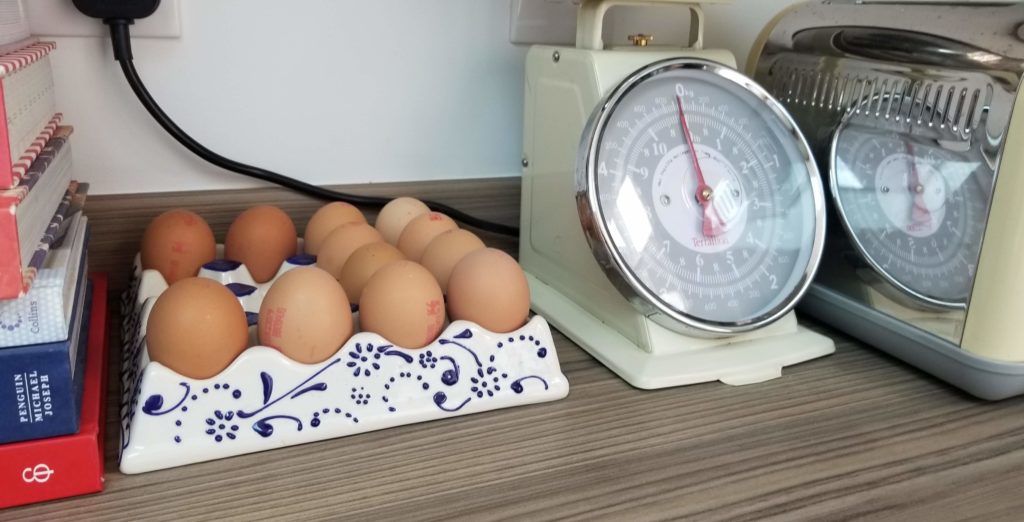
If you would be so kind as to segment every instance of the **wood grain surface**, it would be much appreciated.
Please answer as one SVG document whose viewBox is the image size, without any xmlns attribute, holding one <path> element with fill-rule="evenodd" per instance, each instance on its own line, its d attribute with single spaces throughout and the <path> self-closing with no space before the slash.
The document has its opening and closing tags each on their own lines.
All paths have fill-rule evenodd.
<svg viewBox="0 0 1024 522">
<path fill-rule="evenodd" d="M 655 391 L 633 389 L 556 331 L 556 350 L 571 388 L 565 400 L 442 420 L 132 476 L 121 475 L 116 466 L 118 384 L 112 379 L 108 405 L 107 490 L 101 494 L 0 511 L 1 520 L 218 520 L 295 519 L 370 520 L 489 519 L 630 520 L 684 519 L 701 520 L 1024 520 L 1024 398 L 988 403 L 972 398 L 897 361 L 817 324 L 808 325 L 836 339 L 836 354 L 784 370 L 782 378 L 741 388 L 714 383 Z M 94 225 L 90 255 L 93 270 L 109 271 L 115 288 L 124 288 L 126 270 L 146 222 L 163 209 L 186 205 L 210 219 L 219 237 L 240 209 L 263 201 L 278 204 L 294 216 L 300 229 L 319 203 L 275 189 L 245 191 L 90 198 L 86 209 Z M 518 180 L 363 186 L 361 192 L 437 198 L 485 217 L 513 223 L 518 216 Z M 486 235 L 487 243 L 514 250 L 516 242 Z M 111 317 L 112 335 L 120 318 Z"/>
</svg>

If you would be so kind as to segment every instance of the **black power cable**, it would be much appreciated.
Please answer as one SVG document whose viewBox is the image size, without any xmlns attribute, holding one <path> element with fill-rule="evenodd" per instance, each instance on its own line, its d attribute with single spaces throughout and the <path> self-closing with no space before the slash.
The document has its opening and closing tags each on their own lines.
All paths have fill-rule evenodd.
<svg viewBox="0 0 1024 522">
<path fill-rule="evenodd" d="M 176 140 L 186 148 L 201 158 L 218 167 L 250 177 L 273 183 L 300 193 L 320 199 L 341 201 L 360 206 L 380 207 L 391 201 L 388 198 L 358 195 L 338 192 L 288 177 L 271 171 L 241 163 L 219 155 L 199 143 L 174 123 L 171 119 L 159 106 L 145 87 L 133 64 L 129 26 L 133 21 L 125 19 L 109 19 L 104 21 L 109 25 L 115 59 L 119 62 L 128 83 L 142 104 L 154 119 Z M 425 200 L 424 203 L 433 210 L 446 214 L 453 219 L 482 230 L 518 237 L 520 231 L 517 227 L 488 221 L 472 216 L 442 203 Z"/>
</svg>

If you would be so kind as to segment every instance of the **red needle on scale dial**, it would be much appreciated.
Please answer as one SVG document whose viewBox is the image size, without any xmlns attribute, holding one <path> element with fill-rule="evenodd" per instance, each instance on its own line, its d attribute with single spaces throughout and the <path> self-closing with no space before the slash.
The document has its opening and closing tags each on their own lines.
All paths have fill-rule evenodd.
<svg viewBox="0 0 1024 522">
<path fill-rule="evenodd" d="M 921 224 L 928 223 L 931 219 L 930 212 L 926 205 L 923 195 L 925 188 L 921 182 L 914 158 L 912 146 L 909 142 L 905 142 L 906 153 L 910 158 L 910 166 L 909 189 L 913 197 L 913 202 L 911 214 L 912 222 L 916 224 Z"/>
<path fill-rule="evenodd" d="M 713 206 L 711 199 L 713 195 L 713 190 L 705 181 L 698 159 L 697 154 L 684 112 L 681 96 L 676 96 L 679 118 L 684 138 L 691 153 L 691 157 L 697 180 L 697 187 L 695 197 L 698 203 L 703 207 L 703 233 L 705 237 L 714 237 L 723 232 L 723 224 Z"/>
</svg>

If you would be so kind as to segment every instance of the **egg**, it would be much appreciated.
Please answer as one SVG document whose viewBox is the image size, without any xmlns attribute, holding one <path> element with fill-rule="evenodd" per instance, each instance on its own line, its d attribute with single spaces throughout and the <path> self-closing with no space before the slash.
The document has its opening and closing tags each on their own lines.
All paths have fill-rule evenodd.
<svg viewBox="0 0 1024 522">
<path fill-rule="evenodd" d="M 264 283 L 272 279 L 277 273 L 282 263 L 297 252 L 297 238 L 296 229 L 290 217 L 282 210 L 274 206 L 266 205 L 249 208 L 238 215 L 229 227 L 225 240 L 224 251 L 225 258 L 243 263 L 256 283 Z"/>
<path fill-rule="evenodd" d="M 359 248 L 370 243 L 381 242 L 382 238 L 375 228 L 365 223 L 350 223 L 338 227 L 327 236 L 320 248 L 315 265 L 326 271 L 339 280 L 344 266 L 350 256 Z"/>
<path fill-rule="evenodd" d="M 482 240 L 470 231 L 461 229 L 455 229 L 441 233 L 429 243 L 419 262 L 432 273 L 442 289 L 446 293 L 451 272 L 454 267 L 464 256 L 473 251 L 486 248 Z"/>
<path fill-rule="evenodd" d="M 366 218 L 358 208 L 348 203 L 342 202 L 331 202 L 319 208 L 312 216 L 307 224 L 303 235 L 304 241 L 304 252 L 313 255 L 317 255 L 322 244 L 327 235 L 340 225 L 351 223 L 367 223 Z"/>
<path fill-rule="evenodd" d="M 430 211 L 427 205 L 417 199 L 409 197 L 400 197 L 392 200 L 383 207 L 376 218 L 375 226 L 386 242 L 396 246 L 403 230 L 410 221 L 417 217 Z"/>
<path fill-rule="evenodd" d="M 377 271 L 369 280 L 363 290 L 359 303 L 359 320 L 361 329 L 379 334 L 392 343 L 405 348 L 422 348 L 435 340 L 442 330 L 445 320 L 445 310 L 442 292 L 432 274 L 420 265 L 408 260 L 399 260 L 388 264 Z"/>
<path fill-rule="evenodd" d="M 146 341 L 150 360 L 157 362 L 186 377 L 194 379 L 208 379 L 217 375 L 230 365 L 247 346 L 248 330 L 246 315 L 241 304 L 233 293 L 219 282 L 206 278 L 192 277 L 177 281 L 164 291 L 156 300 L 149 316 L 146 329 Z"/>
<path fill-rule="evenodd" d="M 203 264 L 212 261 L 216 258 L 216 244 L 213 232 L 207 222 L 196 213 L 183 209 L 175 209 L 164 212 L 151 221 L 144 232 L 140 250 L 141 264 L 144 269 L 154 269 L 161 273 L 168 284 L 172 284 L 182 279 L 195 276 Z"/>
<path fill-rule="evenodd" d="M 466 320 L 475 323 L 492 332 L 505 333 L 518 329 L 527 321 L 530 305 L 529 287 L 525 275 L 516 260 L 503 251 L 492 248 L 487 248 L 468 253 L 452 270 L 448 286 L 448 313 L 452 320 Z"/>
<path fill-rule="evenodd" d="M 441 213 L 435 212 L 430 212 L 421 215 L 411 220 L 402 232 L 397 245 L 399 249 L 408 259 L 419 262 L 423 253 L 431 241 L 443 232 L 459 228 L 451 218 Z"/>
<path fill-rule="evenodd" d="M 272 285 L 265 296 L 260 307 L 258 321 L 258 336 L 260 344 L 277 349 L 291 359 L 301 363 L 312 364 L 324 361 L 337 352 L 353 333 L 353 322 L 350 304 L 342 288 L 333 276 L 321 269 L 314 267 L 301 267 L 285 272 Z"/>
<path fill-rule="evenodd" d="M 369 279 L 378 270 L 390 262 L 405 259 L 404 255 L 395 247 L 385 242 L 374 242 L 362 246 L 353 252 L 344 265 L 338 278 L 350 301 L 358 303 L 364 288 Z"/>
</svg>

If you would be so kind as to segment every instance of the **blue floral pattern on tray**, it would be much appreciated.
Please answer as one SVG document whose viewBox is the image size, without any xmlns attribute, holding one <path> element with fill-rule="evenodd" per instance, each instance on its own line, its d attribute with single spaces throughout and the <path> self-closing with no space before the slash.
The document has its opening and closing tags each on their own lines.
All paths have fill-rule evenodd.
<svg viewBox="0 0 1024 522">
<path fill-rule="evenodd" d="M 365 332 L 356 334 L 330 359 L 315 365 L 299 364 L 268 347 L 251 347 L 217 377 L 202 381 L 185 378 L 156 363 L 148 363 L 142 329 L 148 308 L 141 303 L 138 280 L 122 301 L 124 316 L 124 366 L 122 371 L 121 470 L 129 474 L 418 422 L 512 406 L 560 399 L 568 394 L 568 384 L 560 370 L 547 323 L 538 316 L 512 334 L 495 334 L 462 320 L 448 326 L 438 340 L 423 349 L 412 350 L 394 346 L 378 335 Z"/>
</svg>

